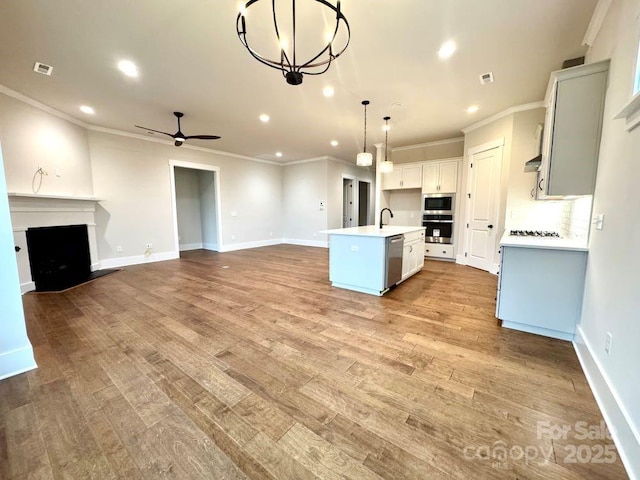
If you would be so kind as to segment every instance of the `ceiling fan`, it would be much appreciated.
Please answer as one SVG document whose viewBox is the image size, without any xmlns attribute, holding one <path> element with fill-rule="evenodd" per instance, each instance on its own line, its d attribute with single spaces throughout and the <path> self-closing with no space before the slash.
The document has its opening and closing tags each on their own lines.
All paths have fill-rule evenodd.
<svg viewBox="0 0 640 480">
<path fill-rule="evenodd" d="M 173 112 L 177 118 L 178 126 L 178 131 L 174 134 L 168 133 L 137 125 L 134 126 L 148 131 L 163 134 L 172 137 L 175 141 L 175 146 L 179 146 L 183 144 L 186 140 L 191 139 L 213 140 L 220 139 L 220 136 L 210 135 L 197 135 L 185 136 L 181 131 L 180 119 L 185 115 L 181 112 Z"/>
</svg>

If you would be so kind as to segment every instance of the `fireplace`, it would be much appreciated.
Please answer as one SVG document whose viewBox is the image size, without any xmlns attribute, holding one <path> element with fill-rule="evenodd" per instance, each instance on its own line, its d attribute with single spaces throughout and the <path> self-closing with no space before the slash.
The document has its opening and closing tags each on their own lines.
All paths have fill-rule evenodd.
<svg viewBox="0 0 640 480">
<path fill-rule="evenodd" d="M 85 282 L 91 277 L 91 263 L 87 224 L 83 225 L 76 225 L 28 228 L 26 234 L 31 273 L 37 291 L 60 291 Z"/>
<path fill-rule="evenodd" d="M 27 231 L 43 227 L 51 227 L 55 228 L 67 226 L 74 227 L 84 227 L 87 233 L 90 262 L 90 270 L 95 273 L 101 269 L 98 254 L 95 217 L 95 209 L 100 200 L 94 197 L 69 196 L 40 194 L 8 193 L 11 214 L 21 290 L 23 294 L 36 288 L 32 275 L 33 271 L 27 238 Z M 81 247 L 86 253 L 85 247 Z"/>
</svg>

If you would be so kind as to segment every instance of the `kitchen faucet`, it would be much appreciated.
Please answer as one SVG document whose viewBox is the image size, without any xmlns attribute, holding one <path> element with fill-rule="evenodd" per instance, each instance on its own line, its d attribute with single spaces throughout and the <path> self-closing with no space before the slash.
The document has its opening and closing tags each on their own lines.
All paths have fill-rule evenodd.
<svg viewBox="0 0 640 480">
<path fill-rule="evenodd" d="M 385 210 L 389 211 L 390 217 L 391 218 L 395 217 L 394 216 L 392 212 L 389 208 L 383 208 L 380 213 L 380 229 L 382 229 L 384 224 L 383 223 L 382 217 Z"/>
</svg>

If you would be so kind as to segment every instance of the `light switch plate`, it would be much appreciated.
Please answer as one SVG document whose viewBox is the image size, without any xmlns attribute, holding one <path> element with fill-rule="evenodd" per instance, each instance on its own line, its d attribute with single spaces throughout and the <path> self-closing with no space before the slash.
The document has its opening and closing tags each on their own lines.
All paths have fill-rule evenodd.
<svg viewBox="0 0 640 480">
<path fill-rule="evenodd" d="M 594 223 L 596 229 L 599 230 L 603 230 L 604 218 L 604 214 L 596 214 L 593 218 L 593 225 Z"/>
</svg>

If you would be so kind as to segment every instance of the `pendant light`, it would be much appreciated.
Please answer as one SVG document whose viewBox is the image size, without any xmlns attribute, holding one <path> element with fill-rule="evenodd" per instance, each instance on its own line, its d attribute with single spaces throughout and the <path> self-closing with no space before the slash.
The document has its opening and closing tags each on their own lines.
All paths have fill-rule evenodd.
<svg viewBox="0 0 640 480">
<path fill-rule="evenodd" d="M 380 164 L 380 169 L 381 173 L 388 173 L 393 172 L 394 167 L 393 162 L 388 160 L 388 132 L 390 128 L 388 123 L 390 116 L 384 117 L 385 124 L 384 128 L 385 132 L 385 156 L 384 160 Z"/>
<path fill-rule="evenodd" d="M 373 158 L 372 154 L 366 151 L 366 138 L 367 116 L 366 112 L 367 110 L 367 106 L 370 102 L 367 100 L 361 102 L 364 107 L 364 145 L 363 152 L 357 154 L 356 165 L 365 167 L 367 166 L 371 166 L 373 162 Z"/>
<path fill-rule="evenodd" d="M 313 0 L 321 7 L 325 9 L 326 18 L 333 17 L 334 21 L 333 25 L 326 25 L 328 28 L 324 42 L 318 42 L 315 51 L 312 47 L 302 45 L 302 49 L 296 50 L 297 43 L 302 43 L 297 36 L 297 27 L 296 0 L 291 0 L 291 7 L 289 11 L 291 20 L 291 28 L 287 32 L 286 27 L 288 23 L 281 18 L 279 23 L 275 0 L 271 0 L 271 14 L 263 19 L 262 26 L 257 16 L 253 30 L 254 36 L 258 31 L 258 36 L 252 37 L 253 48 L 249 43 L 247 12 L 253 6 L 263 0 L 243 0 L 236 21 L 236 30 L 241 43 L 256 60 L 270 67 L 281 71 L 289 85 L 300 85 L 303 81 L 303 75 L 319 75 L 325 73 L 329 68 L 333 60 L 340 56 L 348 47 L 350 39 L 350 28 L 348 22 L 341 9 L 341 2 L 338 0 L 335 6 L 326 0 Z M 264 38 L 259 37 L 259 32 L 267 27 L 264 23 L 271 18 L 279 51 L 276 57 L 274 50 L 270 59 L 266 54 L 260 54 L 255 48 L 255 43 L 264 48 Z M 308 30 L 313 31 L 324 24 L 323 16 L 316 18 L 317 25 L 305 25 L 299 30 Z M 286 36 L 291 38 L 291 49 L 287 48 Z M 300 50 L 306 55 L 302 60 Z M 307 7 L 310 2 L 306 1 Z M 313 51 L 317 53 L 308 53 Z"/>
</svg>

